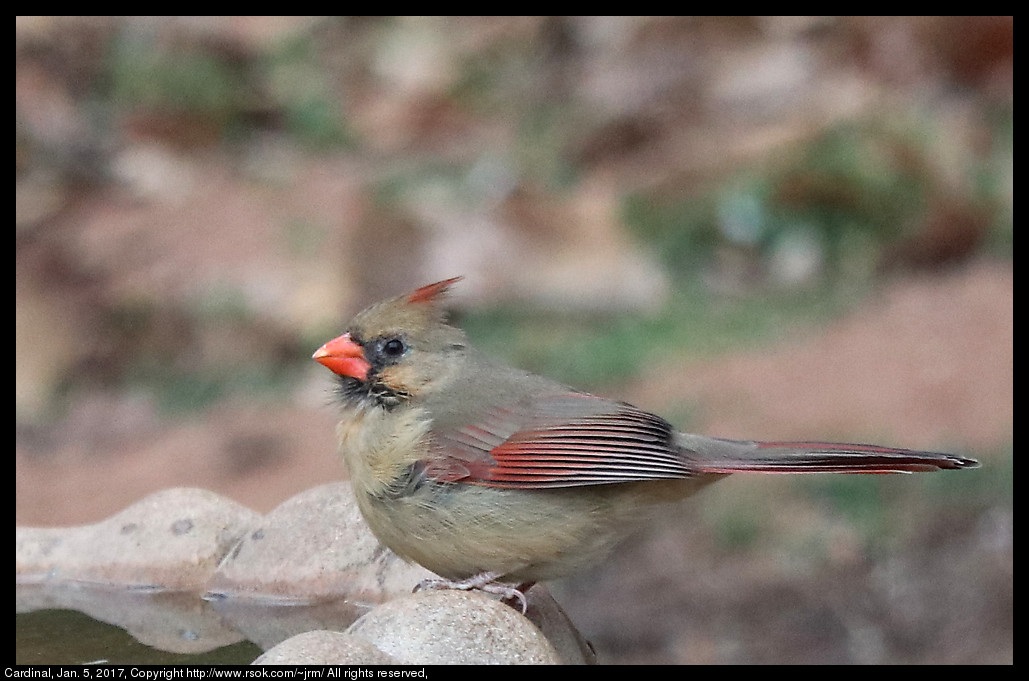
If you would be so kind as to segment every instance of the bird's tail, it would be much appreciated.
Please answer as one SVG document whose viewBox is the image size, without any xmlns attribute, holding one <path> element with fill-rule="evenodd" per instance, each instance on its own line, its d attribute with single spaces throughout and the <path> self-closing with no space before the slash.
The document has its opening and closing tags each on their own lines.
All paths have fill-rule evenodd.
<svg viewBox="0 0 1029 681">
<path fill-rule="evenodd" d="M 753 472 L 768 473 L 906 473 L 979 467 L 979 461 L 947 453 L 911 450 L 874 445 L 796 441 L 774 441 L 768 442 L 729 440 L 678 433 L 677 441 L 684 454 L 700 472 L 720 474 Z"/>
</svg>

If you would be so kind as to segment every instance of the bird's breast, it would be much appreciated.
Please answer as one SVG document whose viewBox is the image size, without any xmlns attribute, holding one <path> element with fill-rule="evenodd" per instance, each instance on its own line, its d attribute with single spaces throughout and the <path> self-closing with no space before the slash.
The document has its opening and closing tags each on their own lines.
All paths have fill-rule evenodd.
<svg viewBox="0 0 1029 681">
<path fill-rule="evenodd" d="M 376 407 L 360 409 L 344 416 L 337 427 L 337 434 L 341 453 L 356 494 L 388 495 L 399 479 L 409 477 L 416 464 L 424 458 L 427 447 L 429 426 L 431 422 L 422 410 L 411 408 L 388 410 Z"/>
</svg>

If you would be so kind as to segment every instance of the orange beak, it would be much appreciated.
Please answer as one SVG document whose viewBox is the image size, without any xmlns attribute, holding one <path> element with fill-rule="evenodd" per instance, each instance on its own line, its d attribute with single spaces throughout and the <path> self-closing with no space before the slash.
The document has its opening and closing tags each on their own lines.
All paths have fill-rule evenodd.
<svg viewBox="0 0 1029 681">
<path fill-rule="evenodd" d="M 326 343 L 315 352 L 312 358 L 338 375 L 350 377 L 363 381 L 367 379 L 367 375 L 371 367 L 364 354 L 362 347 L 353 341 L 349 333 L 346 333 Z"/>
</svg>

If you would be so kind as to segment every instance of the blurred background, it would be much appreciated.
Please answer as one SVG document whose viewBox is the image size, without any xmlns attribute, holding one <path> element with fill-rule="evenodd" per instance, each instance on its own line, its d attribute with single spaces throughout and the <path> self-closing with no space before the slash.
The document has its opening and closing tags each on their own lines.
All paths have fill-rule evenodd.
<svg viewBox="0 0 1029 681">
<path fill-rule="evenodd" d="M 309 356 L 364 304 L 446 277 L 464 275 L 453 296 L 454 316 L 478 346 L 514 364 L 656 411 L 686 430 L 738 438 L 851 440 L 961 452 L 985 463 L 978 471 L 920 476 L 734 477 L 675 508 L 635 537 L 604 566 L 552 586 L 574 621 L 608 663 L 1004 663 L 1012 661 L 1012 405 L 1013 19 L 1009 17 L 526 17 L 516 18 L 136 17 L 17 17 L 16 22 L 16 524 L 46 526 L 93 523 L 162 488 L 206 487 L 264 513 L 303 489 L 344 477 L 335 452 L 330 375 Z"/>
</svg>

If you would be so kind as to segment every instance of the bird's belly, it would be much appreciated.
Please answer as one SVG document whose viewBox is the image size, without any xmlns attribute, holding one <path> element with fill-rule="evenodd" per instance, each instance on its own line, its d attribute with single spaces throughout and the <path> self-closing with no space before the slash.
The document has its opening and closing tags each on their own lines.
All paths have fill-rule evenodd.
<svg viewBox="0 0 1029 681">
<path fill-rule="evenodd" d="M 650 503 L 627 503 L 626 496 L 648 491 L 633 482 L 616 485 L 542 490 L 499 489 L 476 485 L 428 483 L 409 495 L 396 498 L 372 497 L 358 498 L 363 514 L 378 538 L 401 557 L 419 564 L 447 579 L 462 579 L 484 572 L 498 572 L 511 582 L 539 581 L 557 578 L 595 564 L 634 527 L 635 522 Z M 655 494 L 656 504 L 665 495 Z"/>
</svg>

